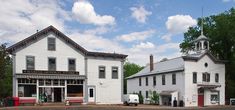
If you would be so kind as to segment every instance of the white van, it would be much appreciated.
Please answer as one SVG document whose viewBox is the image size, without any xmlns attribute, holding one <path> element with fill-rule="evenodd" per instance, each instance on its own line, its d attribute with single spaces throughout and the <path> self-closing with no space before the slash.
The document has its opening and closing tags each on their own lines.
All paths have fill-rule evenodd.
<svg viewBox="0 0 235 110">
<path fill-rule="evenodd" d="M 123 103 L 126 105 L 135 104 L 133 105 L 137 106 L 139 102 L 139 98 L 137 94 L 128 94 L 124 95 L 124 96 L 123 100 L 124 98 Z"/>
</svg>

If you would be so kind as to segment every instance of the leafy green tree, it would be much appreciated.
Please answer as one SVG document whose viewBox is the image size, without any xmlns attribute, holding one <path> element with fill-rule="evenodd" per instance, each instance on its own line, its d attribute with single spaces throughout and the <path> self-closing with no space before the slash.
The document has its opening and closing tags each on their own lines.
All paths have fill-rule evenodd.
<svg viewBox="0 0 235 110">
<path fill-rule="evenodd" d="M 149 91 L 150 95 L 149 95 L 151 100 L 151 104 L 159 104 L 159 94 L 155 91 L 150 91 L 152 90 Z"/>
<path fill-rule="evenodd" d="M 231 8 L 230 10 L 217 15 L 212 15 L 208 17 L 203 18 L 203 31 L 205 36 L 209 38 L 210 44 L 210 50 L 212 54 L 222 60 L 227 60 L 226 67 L 226 98 L 233 97 L 235 97 L 235 86 L 234 88 L 235 82 L 235 78 L 234 80 L 235 75 L 235 71 L 233 70 L 235 67 L 235 16 L 235 9 Z M 187 53 L 193 50 L 194 46 L 192 42 L 195 39 L 199 36 L 201 32 L 200 27 L 202 23 L 202 18 L 200 18 L 199 17 L 197 26 L 193 27 L 190 27 L 188 31 L 184 34 L 184 39 L 182 43 L 180 44 L 181 52 L 186 53 Z"/>
<path fill-rule="evenodd" d="M 12 94 L 12 62 L 11 58 L 6 50 L 6 44 L 2 44 L 0 47 L 0 98 L 7 97 L 7 96 L 11 96 Z"/>
<path fill-rule="evenodd" d="M 144 67 L 138 65 L 134 63 L 126 62 L 124 65 L 124 94 L 128 93 L 127 92 L 127 82 L 126 78 L 130 76 L 135 74 L 144 68 Z"/>
</svg>

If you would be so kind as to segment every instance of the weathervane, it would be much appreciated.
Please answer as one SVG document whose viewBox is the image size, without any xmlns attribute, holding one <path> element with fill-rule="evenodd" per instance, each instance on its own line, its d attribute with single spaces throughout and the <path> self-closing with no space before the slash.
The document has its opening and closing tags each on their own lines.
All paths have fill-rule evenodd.
<svg viewBox="0 0 235 110">
<path fill-rule="evenodd" d="M 202 8 L 202 14 L 201 21 L 202 19 L 201 24 L 201 35 L 203 35 L 203 6 Z"/>
</svg>

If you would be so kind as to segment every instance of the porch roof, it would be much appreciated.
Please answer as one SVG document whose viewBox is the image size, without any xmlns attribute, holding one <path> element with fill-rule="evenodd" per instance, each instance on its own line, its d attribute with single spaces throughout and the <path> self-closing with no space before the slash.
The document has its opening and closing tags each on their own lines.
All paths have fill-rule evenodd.
<svg viewBox="0 0 235 110">
<path fill-rule="evenodd" d="M 170 95 L 175 92 L 177 91 L 163 91 L 159 94 L 162 95 Z"/>
<path fill-rule="evenodd" d="M 220 87 L 222 86 L 218 83 L 199 83 L 196 85 L 200 88 L 215 88 Z"/>
<path fill-rule="evenodd" d="M 25 78 L 40 79 L 86 79 L 86 76 L 84 75 L 68 74 L 30 74 L 26 73 L 28 74 L 23 73 L 20 73 L 13 75 L 17 78 Z"/>
</svg>

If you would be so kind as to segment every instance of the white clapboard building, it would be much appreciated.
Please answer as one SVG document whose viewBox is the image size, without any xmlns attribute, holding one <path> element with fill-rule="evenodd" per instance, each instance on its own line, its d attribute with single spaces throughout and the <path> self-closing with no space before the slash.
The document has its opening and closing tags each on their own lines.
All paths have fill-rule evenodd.
<svg viewBox="0 0 235 110">
<path fill-rule="evenodd" d="M 110 53 L 94 52 L 88 51 L 82 47 L 58 30 L 52 26 L 46 28 L 15 44 L 11 46 L 6 50 L 12 55 L 13 61 L 13 96 L 19 97 L 21 101 L 22 100 L 32 99 L 36 102 L 63 102 L 67 100 L 72 100 L 75 102 L 89 103 L 104 104 L 117 104 L 122 102 L 123 72 L 123 64 L 125 59 L 128 55 L 114 53 Z"/>
<path fill-rule="evenodd" d="M 203 35 L 203 32 L 195 41 L 194 39 L 195 48 L 193 53 L 183 56 L 171 59 L 166 59 L 157 63 L 153 63 L 153 55 L 150 56 L 150 62 L 144 69 L 137 73 L 127 78 L 127 92 L 130 93 L 136 92 L 142 94 L 145 99 L 149 97 L 150 92 L 157 92 L 160 96 L 159 104 L 164 105 L 173 105 L 173 101 L 177 99 L 177 102 L 183 101 L 184 106 L 196 106 L 219 105 L 225 105 L 225 62 L 218 59 L 211 54 L 209 50 L 209 43 L 208 38 Z"/>
</svg>

